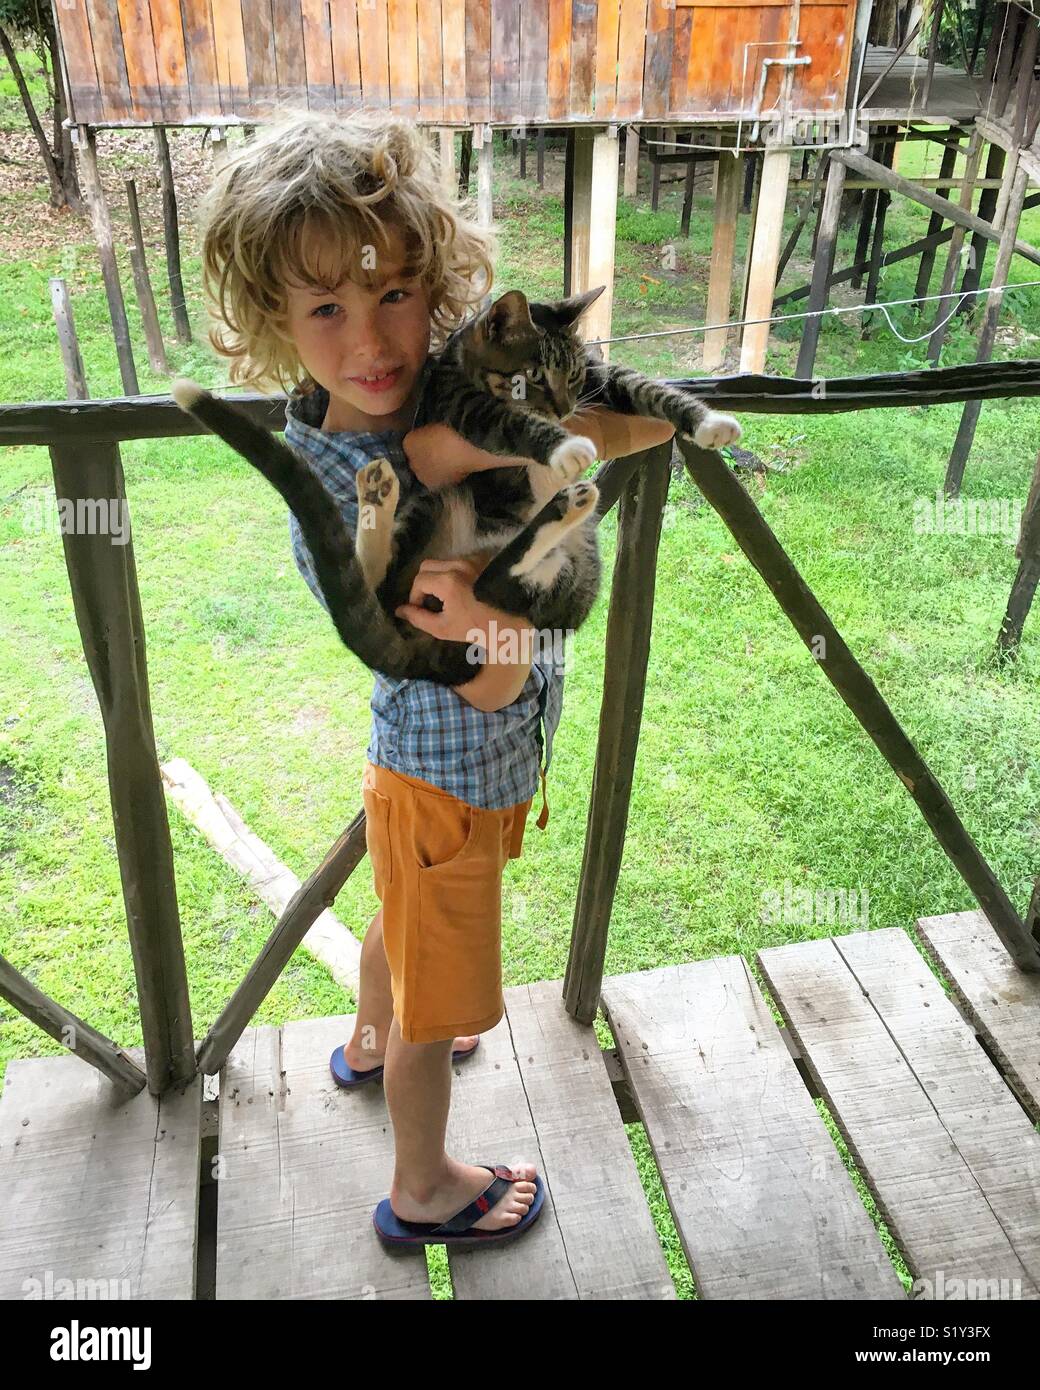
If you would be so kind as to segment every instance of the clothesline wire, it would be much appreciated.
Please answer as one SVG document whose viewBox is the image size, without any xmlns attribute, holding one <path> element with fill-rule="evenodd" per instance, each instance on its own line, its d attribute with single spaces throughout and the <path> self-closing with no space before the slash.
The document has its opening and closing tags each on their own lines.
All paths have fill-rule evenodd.
<svg viewBox="0 0 1040 1390">
<path fill-rule="evenodd" d="M 752 325 L 784 323 L 799 319 L 817 318 L 830 314 L 837 315 L 880 311 L 884 316 L 891 331 L 904 343 L 913 344 L 929 338 L 940 328 L 945 326 L 958 310 L 959 304 L 952 306 L 949 314 L 922 334 L 912 338 L 903 336 L 894 324 L 888 310 L 895 307 L 951 299 L 959 301 L 975 296 L 1002 293 L 1007 290 L 1040 286 L 1040 280 L 1024 282 L 1012 282 L 990 287 L 949 292 L 945 294 L 918 296 L 898 300 L 847 306 L 840 306 L 756 319 L 738 319 L 723 323 L 664 330 L 590 340 L 588 345 L 644 340 L 664 336 L 674 336 L 715 331 Z"/>
</svg>

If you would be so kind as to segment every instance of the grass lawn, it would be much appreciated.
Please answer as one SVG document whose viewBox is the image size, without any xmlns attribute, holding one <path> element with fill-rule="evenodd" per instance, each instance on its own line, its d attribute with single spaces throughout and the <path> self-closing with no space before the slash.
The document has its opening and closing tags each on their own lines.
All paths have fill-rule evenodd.
<svg viewBox="0 0 1040 1390">
<path fill-rule="evenodd" d="M 764 895 L 792 886 L 854 892 L 872 927 L 911 927 L 916 917 L 975 905 L 900 784 L 826 681 L 723 525 L 687 479 L 673 480 L 664 523 L 641 745 L 606 965 L 609 975 L 854 929 L 862 923 L 769 921 Z M 1040 613 L 1032 616 L 1017 666 L 1001 672 L 989 660 L 1016 566 L 1013 535 L 917 535 L 913 503 L 939 489 L 961 410 L 944 407 L 815 417 L 747 416 L 743 444 L 772 466 L 755 501 L 939 778 L 1015 903 L 1023 909 L 1040 865 Z M 301 878 L 307 876 L 358 808 L 371 678 L 345 651 L 293 565 L 284 504 L 245 464 L 210 438 L 132 442 L 122 448 L 147 637 L 158 758 L 185 757 Z M 0 450 L 0 948 L 39 987 L 125 1046 L 141 1042 L 111 821 L 102 726 L 76 628 L 59 535 L 26 525 L 54 488 L 44 449 Z M 549 784 L 552 815 L 545 834 L 530 826 L 523 858 L 510 866 L 502 906 L 505 985 L 563 976 L 593 767 L 615 521 L 601 527 L 606 576 L 598 606 L 575 642 Z M 86 222 L 67 217 L 63 232 L 0 262 L 0 401 L 63 398 L 64 382 L 48 304 L 48 276 L 67 276 L 93 396 L 118 395 L 119 379 L 95 251 Z M 274 919 L 172 807 L 170 817 L 196 1036 L 201 1038 L 269 934 Z M 713 200 L 699 193 L 689 240 L 677 239 L 681 183 L 650 214 L 647 178 L 636 202 L 620 201 L 615 334 L 702 322 Z M 503 154 L 497 169 L 495 210 L 503 231 L 498 281 L 540 296 L 561 292 L 563 215 L 556 162 L 544 194 Z M 964 482 L 966 496 L 1024 500 L 1040 436 L 1040 402 L 986 404 Z M 850 316 L 824 324 L 817 369 L 832 375 L 924 365 L 924 352 Z M 175 344 L 159 241 L 152 239 L 151 267 L 173 368 L 219 384 L 225 372 L 206 347 L 191 208 L 182 207 L 184 266 L 197 342 L 189 348 Z M 310 957 L 298 952 L 253 1021 L 259 1024 L 353 1010 L 354 1004 Z M 684 375 L 698 368 L 697 335 L 617 345 L 614 358 L 657 375 Z M 693 1290 L 641 1126 L 629 1130 L 681 1297 Z M 1037 356 L 1040 292 L 1009 294 L 998 353 Z M 0 1003 L 0 1060 L 58 1052 L 59 1047 Z M 344 887 L 335 911 L 360 937 L 377 906 L 364 866 Z M 894 200 L 885 245 L 898 246 L 924 233 L 928 214 Z M 120 253 L 143 392 L 165 390 L 149 371 L 125 253 Z M 798 324 L 774 332 L 768 370 L 789 373 L 797 352 Z M 883 273 L 880 298 L 912 295 L 917 262 L 907 261 Z M 938 171 L 939 147 L 906 146 L 899 169 Z M 959 322 L 943 362 L 972 361 L 974 342 Z M 0 76 L 0 128 L 19 125 L 12 83 Z M 120 176 L 111 171 L 117 242 L 126 242 Z M 782 287 L 807 279 L 808 232 Z M 1040 211 L 1029 212 L 1021 235 L 1040 242 Z M 126 148 L 113 155 L 121 170 L 149 160 Z M 195 153 L 199 137 L 176 137 L 174 157 Z M 927 326 L 901 310 L 899 325 L 907 337 Z M 1011 279 L 1037 279 L 1034 268 L 1016 259 Z M 676 246 L 676 270 L 662 271 L 662 247 Z M 855 227 L 841 236 L 842 264 L 852 256 Z M 0 219 L 28 215 L 0 196 Z M 53 225 L 40 187 L 38 218 Z"/>
</svg>

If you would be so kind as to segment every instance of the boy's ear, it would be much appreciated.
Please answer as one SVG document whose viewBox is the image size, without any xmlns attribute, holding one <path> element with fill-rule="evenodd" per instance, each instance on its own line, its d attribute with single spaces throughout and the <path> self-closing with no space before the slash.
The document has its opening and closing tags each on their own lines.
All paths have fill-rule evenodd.
<svg viewBox="0 0 1040 1390">
<path fill-rule="evenodd" d="M 488 308 L 480 324 L 483 340 L 488 341 L 506 341 L 512 338 L 537 333 L 526 297 L 519 289 L 505 293 Z"/>
<path fill-rule="evenodd" d="M 562 327 L 571 325 L 578 320 L 606 289 L 605 284 L 585 292 L 554 302 L 553 309 Z"/>
</svg>

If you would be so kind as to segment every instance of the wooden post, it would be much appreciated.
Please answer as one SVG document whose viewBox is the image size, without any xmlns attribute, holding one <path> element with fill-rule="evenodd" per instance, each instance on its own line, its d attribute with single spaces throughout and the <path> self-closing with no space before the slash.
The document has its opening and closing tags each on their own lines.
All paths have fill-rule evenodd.
<svg viewBox="0 0 1040 1390">
<path fill-rule="evenodd" d="M 658 546 L 670 474 L 671 442 L 646 451 L 621 497 L 614 568 L 605 647 L 604 680 L 595 765 L 580 878 L 563 992 L 566 1010 L 581 1023 L 592 1024 L 599 1002 L 610 917 L 623 851 L 644 696 L 652 620 Z"/>
<path fill-rule="evenodd" d="M 178 341 L 189 345 L 193 340 L 187 311 L 181 271 L 180 244 L 176 195 L 167 136 L 164 127 L 157 126 L 154 130 L 154 138 L 160 173 L 167 266 L 173 315 Z"/>
<path fill-rule="evenodd" d="M 458 180 L 455 158 L 455 150 L 454 129 L 446 127 L 441 127 L 438 132 L 439 144 L 439 159 L 442 185 L 445 195 L 450 198 L 454 198 L 457 192 Z"/>
<path fill-rule="evenodd" d="M 477 153 L 478 170 L 477 175 L 477 208 L 479 225 L 486 228 L 491 227 L 493 220 L 493 144 L 492 129 L 490 125 L 473 127 L 473 146 Z"/>
<path fill-rule="evenodd" d="M 538 127 L 536 142 L 537 162 L 537 181 L 539 189 L 544 187 L 545 127 Z"/>
<path fill-rule="evenodd" d="M 139 395 L 139 388 L 113 241 L 110 217 L 97 165 L 95 132 L 81 126 L 78 147 L 80 168 L 83 178 L 84 190 L 99 251 L 108 307 L 112 324 L 123 392 L 127 395 Z"/>
<path fill-rule="evenodd" d="M 58 277 L 52 277 L 49 282 L 51 300 L 65 375 L 67 395 L 70 399 L 87 399 L 89 395 L 84 366 L 75 329 L 71 305 L 65 281 Z"/>
<path fill-rule="evenodd" d="M 864 302 L 876 302 L 881 265 L 884 230 L 887 213 L 891 200 L 891 195 L 886 189 L 878 190 L 874 211 L 874 225 Z M 880 147 L 879 156 L 880 161 L 887 169 L 893 165 L 896 147 L 894 138 L 883 142 Z M 862 328 L 862 336 L 867 336 L 867 326 L 865 321 Z M 896 128 L 888 126 L 885 133 L 890 133 Z"/>
<path fill-rule="evenodd" d="M 789 150 L 768 149 L 764 154 L 761 184 L 750 255 L 750 272 L 745 316 L 748 320 L 765 319 L 771 316 L 781 239 L 791 155 Z M 760 372 L 764 369 L 769 333 L 769 324 L 749 322 L 744 328 L 741 346 L 740 372 Z"/>
<path fill-rule="evenodd" d="M 519 177 L 523 179 L 527 178 L 527 148 L 528 144 L 526 127 L 522 125 L 519 141 Z"/>
<path fill-rule="evenodd" d="M 691 157 L 688 164 L 684 184 L 684 193 L 682 209 L 680 230 L 683 237 L 688 237 L 690 233 L 690 227 L 697 161 Z M 686 143 L 692 145 L 694 141 L 693 132 L 688 135 Z"/>
<path fill-rule="evenodd" d="M 649 138 L 653 141 L 648 148 L 652 171 L 651 196 L 651 211 L 657 211 L 659 206 L 661 179 L 661 166 L 659 158 L 662 152 L 659 142 L 663 131 L 660 127 L 654 127 Z"/>
<path fill-rule="evenodd" d="M 706 323 L 710 325 L 727 323 L 730 318 L 737 219 L 743 182 L 743 156 L 726 151 L 719 156 L 712 246 L 707 300 Z M 703 334 L 703 367 L 708 370 L 719 368 L 724 360 L 728 335 L 728 329 L 718 328 Z"/>
<path fill-rule="evenodd" d="M 807 310 L 815 316 L 805 320 L 795 373 L 797 378 L 812 378 L 822 323 L 821 311 L 826 308 L 830 281 L 833 269 L 840 210 L 846 172 L 845 167 L 839 160 L 831 159 L 828 167 L 827 180 L 819 214 L 816 249 Z"/>
<path fill-rule="evenodd" d="M 960 209 L 970 211 L 976 177 L 983 147 L 982 135 L 977 131 L 973 131 L 968 144 L 964 177 L 958 202 Z M 961 269 L 962 249 L 967 229 L 962 225 L 954 224 L 939 294 L 950 295 Z M 928 340 L 927 356 L 933 364 L 938 364 L 945 339 L 952 301 L 940 298 L 937 303 L 932 332 Z"/>
<path fill-rule="evenodd" d="M 133 240 L 130 249 L 131 264 L 136 294 L 144 330 L 151 368 L 158 375 L 168 375 L 169 369 L 148 271 L 135 181 L 130 177 L 124 181 L 130 217 Z"/>
<path fill-rule="evenodd" d="M 994 873 L 961 822 L 951 802 L 872 681 L 860 665 L 741 484 L 719 453 L 701 449 L 677 435 L 675 441 L 697 486 L 718 513 L 771 592 L 828 679 L 896 773 L 1012 958 L 1023 971 L 1040 973 L 1040 949 L 1030 936 Z"/>
<path fill-rule="evenodd" d="M 996 644 L 998 657 L 1005 658 L 1017 655 L 1024 626 L 1040 580 L 1040 453 L 1038 453 L 1032 482 L 1023 515 L 1019 542 L 1016 551 L 1020 562 Z"/>
<path fill-rule="evenodd" d="M 594 138 L 591 129 L 577 128 L 567 131 L 567 158 L 565 170 L 565 244 L 564 251 L 565 273 L 565 297 L 589 287 L 589 257 Z"/>
<path fill-rule="evenodd" d="M 989 147 L 985 174 L 987 184 L 981 191 L 977 216 L 992 224 L 997 204 L 998 188 L 988 186 L 988 180 L 1002 181 L 1005 163 L 1005 151 L 995 143 Z M 961 284 L 961 292 L 973 295 L 971 299 L 964 299 L 958 307 L 959 314 L 967 311 L 974 306 L 974 292 L 979 288 L 989 244 L 987 239 L 976 233 L 972 238 L 968 261 Z"/>
<path fill-rule="evenodd" d="M 611 334 L 616 236 L 617 200 L 620 167 L 616 126 L 593 133 L 591 141 L 591 162 L 588 195 L 587 245 L 584 257 L 577 257 L 579 272 L 584 261 L 584 279 L 578 279 L 572 293 L 602 285 L 606 288 L 580 321 L 583 340 L 608 339 Z M 610 361 L 610 343 L 605 341 L 599 345 L 605 363 Z"/>
<path fill-rule="evenodd" d="M 465 129 L 461 135 L 459 170 L 459 197 L 464 198 L 468 196 L 473 145 L 473 129 Z"/>
<path fill-rule="evenodd" d="M 1028 172 L 1019 164 L 1016 170 L 994 268 L 993 286 L 1002 286 L 1006 281 L 1015 247 L 1017 231 L 1028 184 Z M 965 404 L 959 429 L 949 461 L 944 487 L 947 496 L 959 493 L 965 465 L 973 441 L 982 402 L 970 401 Z M 976 363 L 989 361 L 995 340 L 1003 294 L 1000 289 L 991 289 L 987 297 L 978 342 Z"/>
<path fill-rule="evenodd" d="M 63 543 L 78 627 L 104 721 L 116 846 L 137 985 L 149 1090 L 157 1096 L 173 1085 L 185 1085 L 195 1073 L 192 1023 L 177 904 L 172 847 L 151 717 L 143 624 L 119 446 L 87 441 L 49 446 L 56 492 L 85 524 L 63 531 Z"/>
<path fill-rule="evenodd" d="M 623 190 L 625 198 L 635 198 L 637 194 L 639 158 L 639 132 L 634 126 L 626 126 L 625 149 L 624 182 Z"/>
<path fill-rule="evenodd" d="M 931 276 L 935 258 L 935 248 L 930 248 L 922 253 L 914 293 L 915 297 L 919 299 L 928 295 Z M 953 178 L 958 151 L 952 129 L 950 135 L 950 143 L 944 146 L 940 169 L 940 180 Z M 926 235 L 931 236 L 941 230 L 944 221 L 940 213 L 932 211 Z M 936 190 L 942 197 L 949 198 L 951 190 L 950 186 L 940 183 Z"/>
<path fill-rule="evenodd" d="M 219 172 L 228 161 L 229 154 L 226 129 L 222 127 L 211 127 L 209 133 L 209 141 L 211 149 L 212 166 L 214 174 Z"/>
</svg>

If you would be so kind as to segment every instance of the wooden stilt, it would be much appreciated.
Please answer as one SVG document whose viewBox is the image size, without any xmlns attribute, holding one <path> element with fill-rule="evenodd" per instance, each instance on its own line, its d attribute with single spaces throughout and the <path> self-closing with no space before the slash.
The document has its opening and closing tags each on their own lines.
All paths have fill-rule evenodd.
<svg viewBox="0 0 1040 1390">
<path fill-rule="evenodd" d="M 169 368 L 148 270 L 135 181 L 127 178 L 124 182 L 128 205 L 133 239 L 130 250 L 132 270 L 138 304 L 142 320 L 151 369 L 159 375 L 168 375 Z"/>
<path fill-rule="evenodd" d="M 536 143 L 537 181 L 539 189 L 544 187 L 545 129 L 540 126 L 537 132 Z"/>
<path fill-rule="evenodd" d="M 457 192 L 458 174 L 456 167 L 454 130 L 447 127 L 441 127 L 438 132 L 439 148 L 439 160 L 441 175 L 441 182 L 446 196 L 453 198 Z"/>
<path fill-rule="evenodd" d="M 473 142 L 477 157 L 477 207 L 479 224 L 483 227 L 490 227 L 493 222 L 493 140 L 490 126 L 476 126 L 473 131 Z"/>
<path fill-rule="evenodd" d="M 97 165 L 95 132 L 85 127 L 81 131 L 78 145 L 79 163 L 83 179 L 84 191 L 99 252 L 109 312 L 112 324 L 123 392 L 128 395 L 139 395 L 139 387 L 113 241 L 111 222 Z"/>
<path fill-rule="evenodd" d="M 604 680 L 595 766 L 582 865 L 563 992 L 566 1010 L 581 1023 L 592 1024 L 599 1004 L 608 930 L 623 851 L 644 696 L 653 611 L 658 546 L 670 474 L 671 442 L 646 452 L 621 497 L 610 607 L 608 612 Z"/>
<path fill-rule="evenodd" d="M 839 160 L 830 159 L 826 185 L 821 205 L 818 225 L 817 248 L 809 294 L 808 310 L 816 316 L 805 320 L 795 373 L 796 377 L 809 379 L 813 374 L 822 321 L 819 313 L 826 307 L 831 275 L 833 270 L 835 250 L 842 196 L 846 172 L 845 167 Z"/>
<path fill-rule="evenodd" d="M 691 157 L 687 166 L 684 185 L 684 193 L 681 217 L 681 236 L 688 237 L 690 233 L 690 226 L 697 161 Z M 693 141 L 692 131 L 685 142 L 692 145 Z"/>
<path fill-rule="evenodd" d="M 74 324 L 70 299 L 65 281 L 58 277 L 52 277 L 49 282 L 51 301 L 65 375 L 68 399 L 87 399 L 89 394 L 85 371 Z"/>
<path fill-rule="evenodd" d="M 661 128 L 655 127 L 651 132 L 650 138 L 655 142 L 650 148 L 650 155 L 652 163 L 651 204 L 652 211 L 658 211 L 659 203 L 661 180 L 661 166 L 657 157 L 662 151 L 658 143 L 662 133 Z"/>
<path fill-rule="evenodd" d="M 994 268 L 993 286 L 1005 284 L 1015 248 L 1018 227 L 1028 182 L 1028 173 L 1020 164 L 1015 174 Z M 981 410 L 981 402 L 970 401 L 965 404 L 959 429 L 949 461 L 944 487 L 948 496 L 959 493 L 965 466 Z M 1003 294 L 1000 289 L 991 289 L 987 297 L 978 342 L 976 363 L 989 361 L 995 340 Z"/>
<path fill-rule="evenodd" d="M 1022 519 L 1020 537 L 1016 551 L 1020 562 L 996 644 L 998 657 L 1005 658 L 1017 655 L 1025 622 L 1040 582 L 1040 452 L 1038 454 L 1031 486 Z"/>
<path fill-rule="evenodd" d="M 970 211 L 974 187 L 983 146 L 982 135 L 975 130 L 969 140 L 966 158 L 965 174 L 958 202 L 959 209 Z M 954 224 L 939 294 L 946 295 L 951 294 L 961 269 L 962 252 L 966 231 L 964 224 Z M 938 364 L 945 339 L 953 301 L 941 298 L 937 303 L 932 332 L 928 341 L 927 357 L 934 364 Z"/>
<path fill-rule="evenodd" d="M 461 138 L 459 168 L 459 194 L 460 198 L 468 197 L 473 144 L 473 129 L 467 129 L 462 132 Z"/>
<path fill-rule="evenodd" d="M 741 207 L 741 212 L 748 214 L 753 213 L 757 182 L 757 172 L 761 165 L 761 156 L 756 152 L 751 152 L 746 155 L 744 162 L 745 174 Z"/>
<path fill-rule="evenodd" d="M 585 282 L 577 285 L 578 291 L 604 285 L 604 291 L 583 317 L 581 330 L 584 340 L 609 339 L 612 326 L 618 187 L 620 171 L 617 127 L 595 132 L 592 142 L 591 182 L 589 192 L 588 245 Z M 610 361 L 610 343 L 605 341 L 599 345 L 605 362 Z"/>
<path fill-rule="evenodd" d="M 587 127 L 568 130 L 567 163 L 565 175 L 565 295 L 571 295 L 589 287 L 589 255 L 594 136 Z"/>
<path fill-rule="evenodd" d="M 730 320 L 737 219 L 743 184 L 743 156 L 727 153 L 721 155 L 718 162 L 713 236 L 705 323 L 709 325 L 726 323 Z M 726 352 L 728 329 L 718 328 L 703 334 L 703 365 L 706 371 L 721 367 Z"/>
<path fill-rule="evenodd" d="M 973 296 L 960 302 L 957 313 L 969 312 L 974 306 L 974 291 L 979 288 L 989 243 L 986 238 L 976 234 L 973 236 L 961 285 L 962 292 Z M 1005 151 L 995 143 L 989 147 L 985 174 L 987 184 L 981 191 L 977 216 L 988 222 L 993 222 L 998 198 L 998 188 L 988 186 L 989 179 L 1001 182 L 1005 164 Z"/>
<path fill-rule="evenodd" d="M 526 179 L 527 175 L 527 152 L 528 142 L 525 130 L 519 141 L 519 175 L 522 179 Z"/>
<path fill-rule="evenodd" d="M 931 276 L 935 258 L 934 248 L 922 252 L 914 293 L 915 297 L 922 298 L 928 295 Z M 954 134 L 951 129 L 951 143 L 944 147 L 940 169 L 940 179 L 948 179 L 953 176 L 958 152 L 958 148 L 954 142 Z M 933 211 L 930 216 L 927 235 L 932 236 L 942 228 L 943 219 L 940 213 Z M 941 197 L 949 198 L 951 190 L 949 184 L 940 184 L 936 190 Z"/>
<path fill-rule="evenodd" d="M 747 320 L 766 319 L 771 315 L 791 158 L 790 150 L 770 150 L 764 153 L 760 192 L 753 234 L 746 311 Z M 749 322 L 744 328 L 741 347 L 740 370 L 744 372 L 760 372 L 764 369 L 769 333 L 769 324 Z"/>
<path fill-rule="evenodd" d="M 625 151 L 624 184 L 623 190 L 625 198 L 635 198 L 637 194 L 639 155 L 639 137 L 638 130 L 632 126 L 627 126 L 625 136 Z"/>
<path fill-rule="evenodd" d="M 186 345 L 193 341 L 187 310 L 181 270 L 180 243 L 176 195 L 167 134 L 163 127 L 156 127 L 154 131 L 155 146 L 160 172 L 167 266 L 173 315 L 178 341 Z"/>
<path fill-rule="evenodd" d="M 210 129 L 209 135 L 212 163 L 214 173 L 218 172 L 227 162 L 229 153 L 225 127 L 215 127 Z"/>
</svg>

